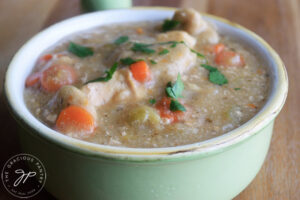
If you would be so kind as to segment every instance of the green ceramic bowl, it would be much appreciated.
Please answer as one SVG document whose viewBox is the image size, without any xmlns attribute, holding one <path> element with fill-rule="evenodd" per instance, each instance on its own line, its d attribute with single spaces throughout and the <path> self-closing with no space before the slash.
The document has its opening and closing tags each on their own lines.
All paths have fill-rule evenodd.
<svg viewBox="0 0 300 200">
<path fill-rule="evenodd" d="M 202 199 L 206 200 L 231 199 L 239 193 L 250 183 L 261 168 L 269 147 L 274 120 L 283 106 L 287 95 L 288 85 L 287 75 L 282 61 L 272 48 L 262 39 L 252 32 L 240 26 L 223 19 L 213 16 L 204 14 L 205 19 L 216 25 L 220 33 L 229 35 L 244 43 L 259 54 L 270 72 L 272 81 L 270 94 L 267 102 L 257 115 L 240 127 L 221 136 L 205 141 L 188 145 L 166 148 L 133 148 L 117 147 L 93 144 L 68 137 L 49 128 L 36 119 L 27 109 L 23 99 L 24 82 L 26 77 L 31 71 L 36 60 L 43 51 L 64 37 L 72 33 L 101 25 L 119 22 L 128 22 L 150 20 L 162 20 L 172 16 L 174 9 L 153 7 L 149 8 L 138 8 L 97 12 L 76 17 L 66 20 L 50 27 L 35 36 L 20 49 L 13 59 L 6 74 L 5 89 L 6 97 L 13 115 L 20 125 L 20 137 L 23 151 L 35 155 L 44 163 L 47 173 L 46 189 L 56 197 L 60 199 L 142 200 L 183 200 Z"/>
</svg>

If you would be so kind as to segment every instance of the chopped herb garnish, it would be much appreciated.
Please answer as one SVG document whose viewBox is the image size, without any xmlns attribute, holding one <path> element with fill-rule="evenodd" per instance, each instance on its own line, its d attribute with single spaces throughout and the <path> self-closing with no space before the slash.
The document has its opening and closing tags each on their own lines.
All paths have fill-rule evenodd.
<svg viewBox="0 0 300 200">
<path fill-rule="evenodd" d="M 180 101 L 174 100 L 172 98 L 170 105 L 170 110 L 174 112 L 175 111 L 186 111 L 185 107 L 179 102 Z"/>
<path fill-rule="evenodd" d="M 115 40 L 114 43 L 114 44 L 119 45 L 124 43 L 128 41 L 129 39 L 129 37 L 127 36 L 121 36 Z"/>
<path fill-rule="evenodd" d="M 209 75 L 209 80 L 213 83 L 220 85 L 222 85 L 228 83 L 228 81 L 223 74 L 219 71 L 212 71 L 214 72 L 210 72 Z"/>
<path fill-rule="evenodd" d="M 172 98 L 171 101 L 170 106 L 170 110 L 173 111 L 186 111 L 186 110 L 182 104 L 177 100 L 180 97 L 182 97 L 182 92 L 184 88 L 184 85 L 182 81 L 181 82 L 181 78 L 180 74 L 178 74 L 176 82 L 173 84 L 170 82 L 168 82 L 168 83 L 165 90 L 167 96 Z"/>
<path fill-rule="evenodd" d="M 177 27 L 181 22 L 176 20 L 172 20 L 166 19 L 163 24 L 162 27 L 162 31 L 165 32 L 173 29 Z"/>
<path fill-rule="evenodd" d="M 139 59 L 135 60 L 129 57 L 124 58 L 120 59 L 120 62 L 124 65 L 130 65 L 136 62 L 141 61 L 143 60 L 141 59 Z"/>
<path fill-rule="evenodd" d="M 206 57 L 202 54 L 193 49 L 190 48 L 190 50 L 191 52 L 196 54 L 197 56 L 201 58 L 206 59 Z"/>
<path fill-rule="evenodd" d="M 165 42 L 155 43 L 158 45 L 166 45 L 170 44 L 172 46 L 169 46 L 173 48 L 176 47 L 177 44 L 184 44 L 184 41 L 169 41 Z"/>
<path fill-rule="evenodd" d="M 180 97 L 182 97 L 182 92 L 184 88 L 184 85 L 182 81 L 181 82 L 181 78 L 180 74 L 178 74 L 176 82 L 173 85 L 170 81 L 167 85 L 166 90 L 165 88 L 166 94 L 167 96 L 172 98 L 176 99 Z"/>
<path fill-rule="evenodd" d="M 169 47 L 174 48 L 176 47 L 178 43 L 174 43 Z"/>
<path fill-rule="evenodd" d="M 137 61 L 129 57 L 125 58 L 120 59 L 121 63 L 125 65 L 130 65 L 136 62 Z"/>
<path fill-rule="evenodd" d="M 240 88 L 234 88 L 234 90 L 237 90 L 235 91 L 242 89 Z"/>
<path fill-rule="evenodd" d="M 105 71 L 106 75 L 107 76 L 97 78 L 89 81 L 84 84 L 95 82 L 106 82 L 110 80 L 113 76 L 113 75 L 115 72 L 118 66 L 118 64 L 119 63 L 115 62 L 110 69 Z"/>
<path fill-rule="evenodd" d="M 152 106 L 153 105 L 156 103 L 156 100 L 154 99 L 150 99 L 149 102 Z"/>
<path fill-rule="evenodd" d="M 135 43 L 134 44 L 131 49 L 132 51 L 136 52 L 140 52 L 150 54 L 155 53 L 155 50 L 150 48 L 148 48 L 154 44 Z"/>
<path fill-rule="evenodd" d="M 164 49 L 158 53 L 160 54 L 158 55 L 164 55 L 169 53 L 169 50 L 168 49 Z"/>
<path fill-rule="evenodd" d="M 72 42 L 70 42 L 68 47 L 68 51 L 79 57 L 84 58 L 82 57 L 92 56 L 94 53 L 92 49 L 93 48 L 83 46 L 78 44 L 76 44 Z"/>
<path fill-rule="evenodd" d="M 134 44 L 131 49 L 132 51 L 136 52 L 140 52 L 150 54 L 155 53 L 155 50 L 149 47 L 156 45 L 166 45 L 170 44 L 171 49 L 172 48 L 174 48 L 179 44 L 183 44 L 188 48 L 189 48 L 191 52 L 196 54 L 199 57 L 206 60 L 206 59 L 205 55 L 202 54 L 191 48 L 183 41 L 166 41 L 168 42 L 163 42 L 150 44 L 138 43 L 134 43 Z M 158 53 L 160 54 L 158 55 L 163 55 L 169 53 L 169 50 L 165 49 L 164 49 Z"/>
<path fill-rule="evenodd" d="M 222 85 L 228 83 L 228 81 L 224 75 L 216 68 L 209 65 L 203 64 L 200 65 L 209 71 L 209 78 L 210 82 L 214 83 L 218 85 Z"/>
<path fill-rule="evenodd" d="M 210 72 L 215 71 L 218 69 L 209 65 L 203 64 L 201 66 L 206 69 Z"/>
<path fill-rule="evenodd" d="M 151 61 L 150 59 L 151 64 L 157 64 L 157 62 L 156 61 L 151 59 Z"/>
</svg>

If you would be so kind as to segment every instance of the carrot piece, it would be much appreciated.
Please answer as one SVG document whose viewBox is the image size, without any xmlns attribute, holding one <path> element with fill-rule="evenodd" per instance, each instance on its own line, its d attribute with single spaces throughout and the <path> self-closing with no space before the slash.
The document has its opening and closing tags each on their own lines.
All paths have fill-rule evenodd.
<svg viewBox="0 0 300 200">
<path fill-rule="evenodd" d="M 217 54 L 221 52 L 225 49 L 225 45 L 221 43 L 216 44 L 214 45 L 213 50 L 214 54 Z"/>
<path fill-rule="evenodd" d="M 75 69 L 70 66 L 62 64 L 57 64 L 53 65 L 44 71 L 43 72 L 41 78 L 41 84 L 44 89 L 49 92 L 54 92 L 61 88 L 60 87 L 74 83 L 76 81 L 77 77 Z"/>
<path fill-rule="evenodd" d="M 144 61 L 139 61 L 130 65 L 130 69 L 135 80 L 136 80 L 143 83 L 149 80 L 150 80 L 150 71 L 148 66 L 146 62 Z"/>
<path fill-rule="evenodd" d="M 71 105 L 61 111 L 56 121 L 56 129 L 61 132 L 64 133 L 78 133 L 82 139 L 90 136 L 94 131 L 95 128 L 95 124 L 93 116 L 87 111 L 79 106 Z"/>
<path fill-rule="evenodd" d="M 237 67 L 242 67 L 246 64 L 245 63 L 243 56 L 233 51 L 228 50 L 224 50 L 222 51 L 216 55 L 215 60 L 216 64 L 225 66 L 226 67 L 234 66 Z"/>
<path fill-rule="evenodd" d="M 144 30 L 140 27 L 138 28 L 136 28 L 136 33 L 140 35 L 144 33 Z"/>
<path fill-rule="evenodd" d="M 177 122 L 183 119 L 185 114 L 183 111 L 172 111 L 170 110 L 171 98 L 167 97 L 163 97 L 161 101 L 157 103 L 155 107 L 159 111 L 160 115 L 161 118 L 165 118 L 171 121 L 170 122 L 170 123 Z"/>
<path fill-rule="evenodd" d="M 44 61 L 48 61 L 52 59 L 53 58 L 52 54 L 45 54 L 44 57 L 43 55 L 41 59 Z"/>
<path fill-rule="evenodd" d="M 257 106 L 251 103 L 249 104 L 248 105 L 248 106 L 254 109 L 258 108 L 257 107 Z"/>
<path fill-rule="evenodd" d="M 25 86 L 27 87 L 31 87 L 38 83 L 40 80 L 41 74 L 40 72 L 36 72 L 28 76 L 25 82 Z"/>
</svg>

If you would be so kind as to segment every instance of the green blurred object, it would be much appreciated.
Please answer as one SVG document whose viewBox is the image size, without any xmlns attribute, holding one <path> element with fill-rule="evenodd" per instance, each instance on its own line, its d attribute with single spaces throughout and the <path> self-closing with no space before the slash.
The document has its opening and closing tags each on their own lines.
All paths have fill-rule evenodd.
<svg viewBox="0 0 300 200">
<path fill-rule="evenodd" d="M 85 11 L 93 11 L 102 10 L 113 9 L 124 8 L 128 8 L 132 6 L 132 0 L 81 0 L 81 2 L 82 6 Z"/>
</svg>

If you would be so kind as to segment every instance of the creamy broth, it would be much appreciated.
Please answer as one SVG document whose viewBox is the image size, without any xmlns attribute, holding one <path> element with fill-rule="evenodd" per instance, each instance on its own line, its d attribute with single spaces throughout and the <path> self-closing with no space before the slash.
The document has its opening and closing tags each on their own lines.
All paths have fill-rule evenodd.
<svg viewBox="0 0 300 200">
<path fill-rule="evenodd" d="M 191 10 L 179 10 L 172 20 L 181 22 L 171 30 L 163 32 L 161 27 L 164 22 L 143 22 L 103 26 L 71 35 L 59 42 L 41 55 L 31 75 L 27 80 L 24 94 L 24 98 L 28 107 L 33 114 L 46 125 L 66 135 L 94 143 L 109 145 L 133 147 L 167 147 L 195 143 L 221 135 L 242 125 L 254 116 L 264 104 L 268 95 L 269 85 L 268 71 L 255 52 L 234 39 L 217 33 L 213 26 L 204 21 L 199 14 Z M 77 124 L 83 120 L 86 126 L 80 131 L 71 127 L 65 128 L 73 117 L 59 124 L 63 110 L 73 105 L 83 108 L 92 118 L 84 119 L 85 113 L 75 119 L 74 128 L 83 126 Z M 46 84 L 52 83 L 44 72 L 54 66 L 69 66 L 73 69 L 65 68 L 63 72 L 51 74 L 51 78 L 60 74 L 66 82 L 54 89 Z M 83 58 L 70 51 L 70 42 L 89 48 L 93 53 Z M 89 81 L 107 75 L 106 70 L 110 70 L 115 63 L 119 63 L 116 70 L 109 81 L 86 83 Z M 184 88 L 177 97 L 170 97 L 166 91 L 168 87 L 174 89 L 174 83 L 183 82 Z M 139 51 L 133 49 L 135 43 L 152 44 L 146 47 L 153 53 Z M 139 67 L 143 64 L 148 68 L 147 73 L 135 75 L 134 64 Z M 197 20 L 201 22 L 185 22 L 182 13 L 193 15 L 189 20 Z M 124 64 L 123 58 L 131 58 L 134 62 L 130 64 Z M 64 77 L 70 70 L 76 75 Z M 118 45 L 117 39 L 126 41 Z M 205 65 L 213 67 L 210 71 Z M 38 78 L 32 77 L 38 73 Z M 94 126 L 89 130 L 88 125 Z"/>
</svg>

